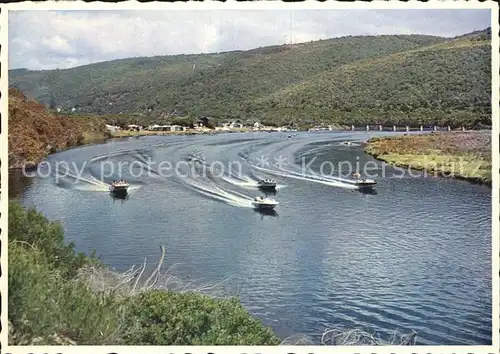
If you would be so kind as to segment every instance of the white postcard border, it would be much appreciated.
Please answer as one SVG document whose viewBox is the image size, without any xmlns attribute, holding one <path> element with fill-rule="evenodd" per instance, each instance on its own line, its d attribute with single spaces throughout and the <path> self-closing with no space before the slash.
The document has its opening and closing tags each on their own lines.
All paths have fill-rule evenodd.
<svg viewBox="0 0 500 354">
<path fill-rule="evenodd" d="M 2 213 L 0 218 L 1 238 L 1 266 L 2 274 L 0 281 L 2 330 L 0 336 L 3 353 L 141 353 L 190 353 L 194 354 L 211 353 L 217 354 L 234 353 L 347 353 L 473 353 L 500 353 L 499 308 L 500 295 L 499 276 L 499 233 L 500 211 L 499 159 L 500 155 L 499 140 L 500 132 L 499 101 L 499 44 L 498 3 L 491 1 L 439 1 L 419 2 L 383 1 L 329 2 L 307 1 L 296 3 L 288 3 L 277 1 L 238 2 L 234 1 L 218 2 L 155 2 L 141 3 L 137 1 L 110 3 L 71 1 L 48 1 L 39 3 L 31 2 L 1 4 L 0 29 L 1 96 L 0 101 L 1 117 L 0 156 L 1 162 L 1 193 L 0 203 Z M 363 346 L 178 346 L 160 347 L 156 346 L 7 346 L 7 271 L 8 263 L 7 246 L 8 168 L 7 134 L 8 126 L 7 114 L 8 80 L 8 12 L 18 10 L 159 10 L 239 10 L 316 9 L 320 10 L 333 9 L 431 9 L 491 9 L 492 47 L 492 147 L 493 151 L 492 172 L 492 210 L 493 218 L 492 233 L 492 281 L 492 304 L 493 346 L 381 346 L 377 347 Z"/>
</svg>

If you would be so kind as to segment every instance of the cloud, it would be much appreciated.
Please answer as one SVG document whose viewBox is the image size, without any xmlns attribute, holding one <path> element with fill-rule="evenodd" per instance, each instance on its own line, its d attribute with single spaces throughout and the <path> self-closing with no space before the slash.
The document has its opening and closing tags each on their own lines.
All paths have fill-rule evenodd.
<svg viewBox="0 0 500 354">
<path fill-rule="evenodd" d="M 178 54 L 203 53 L 250 49 L 262 46 L 280 44 L 287 42 L 301 42 L 350 35 L 403 34 L 417 33 L 450 37 L 490 26 L 490 10 L 297 10 L 292 12 L 280 10 L 260 10 L 178 11 L 137 11 L 133 10 L 115 11 L 13 11 L 9 12 L 9 68 L 44 69 L 65 68 L 97 62 L 130 57 Z"/>
</svg>

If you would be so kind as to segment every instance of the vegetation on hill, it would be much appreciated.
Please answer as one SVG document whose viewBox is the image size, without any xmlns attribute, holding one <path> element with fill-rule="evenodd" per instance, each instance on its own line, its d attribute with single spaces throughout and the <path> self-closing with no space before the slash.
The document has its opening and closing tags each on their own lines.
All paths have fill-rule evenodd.
<svg viewBox="0 0 500 354">
<path fill-rule="evenodd" d="M 225 120 L 235 118 L 250 122 L 258 120 L 266 124 L 314 124 L 319 122 L 345 124 L 385 123 L 390 124 L 442 124 L 474 126 L 480 123 L 490 124 L 491 69 L 490 60 L 490 32 L 486 30 L 450 39 L 432 36 L 408 35 L 345 37 L 300 44 L 265 47 L 251 50 L 209 54 L 167 56 L 118 60 L 62 70 L 33 71 L 18 69 L 9 72 L 10 83 L 45 104 L 79 112 L 115 115 L 114 119 L 150 121 L 161 119 L 171 120 L 179 115 L 193 118 L 210 116 Z"/>
<path fill-rule="evenodd" d="M 8 138 L 9 156 L 9 168 L 21 168 L 26 165 L 36 164 L 50 153 L 73 146 L 80 145 L 92 140 L 107 137 L 104 121 L 101 118 L 89 115 L 74 117 L 59 114 L 49 111 L 44 105 L 28 99 L 24 94 L 15 89 L 11 88 L 9 92 L 8 112 L 9 126 Z"/>
<path fill-rule="evenodd" d="M 483 132 L 472 132 L 462 133 L 453 132 L 449 133 L 438 133 L 376 138 L 370 139 L 364 151 L 376 158 L 391 164 L 415 170 L 423 170 L 437 177 L 451 177 L 491 185 L 492 177 L 491 135 Z"/>
<path fill-rule="evenodd" d="M 254 107 L 265 117 L 280 116 L 284 112 L 290 115 L 317 117 L 324 120 L 339 120 L 346 124 L 368 124 L 429 125 L 472 126 L 476 123 L 491 123 L 491 86 L 490 55 L 491 48 L 488 41 L 457 40 L 423 48 L 385 56 L 381 58 L 359 61 L 322 73 L 303 82 L 278 91 L 258 102 Z"/>
<path fill-rule="evenodd" d="M 8 298 L 9 341 L 11 345 L 77 344 L 84 345 L 264 345 L 280 344 L 280 340 L 267 328 L 249 314 L 236 299 L 226 299 L 216 300 L 196 292 L 175 293 L 165 290 L 155 290 L 143 284 L 135 285 L 135 278 L 113 283 L 110 271 L 93 255 L 89 256 L 75 252 L 73 246 L 65 244 L 62 227 L 58 223 L 50 222 L 42 215 L 33 209 L 26 210 L 14 201 L 9 201 L 9 237 Z M 95 275 L 100 270 L 107 275 L 106 281 L 95 281 Z"/>
</svg>

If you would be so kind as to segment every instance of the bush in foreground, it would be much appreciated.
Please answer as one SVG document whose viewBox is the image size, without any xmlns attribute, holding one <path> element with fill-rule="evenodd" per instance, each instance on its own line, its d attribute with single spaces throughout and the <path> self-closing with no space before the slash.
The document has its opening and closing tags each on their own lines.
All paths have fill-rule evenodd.
<svg viewBox="0 0 500 354">
<path fill-rule="evenodd" d="M 202 345 L 206 344 L 219 345 L 264 345 L 279 344 L 279 341 L 270 329 L 263 327 L 259 321 L 251 317 L 248 313 L 236 299 L 224 300 L 214 300 L 205 295 L 194 293 L 185 293 L 181 294 L 163 291 L 153 290 L 136 296 L 130 300 L 127 316 L 126 329 L 127 327 L 126 343 L 140 345 L 146 344 L 161 345 Z"/>
</svg>

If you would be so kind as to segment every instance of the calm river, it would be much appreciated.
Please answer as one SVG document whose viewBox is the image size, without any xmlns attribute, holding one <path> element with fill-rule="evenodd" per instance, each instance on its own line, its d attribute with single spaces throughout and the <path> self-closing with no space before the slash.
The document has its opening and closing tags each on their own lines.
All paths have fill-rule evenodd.
<svg viewBox="0 0 500 354">
<path fill-rule="evenodd" d="M 417 344 L 491 344 L 491 189 L 461 181 L 402 174 L 363 154 L 360 142 L 378 133 L 350 132 L 299 133 L 295 136 L 279 133 L 222 134 L 210 136 L 158 137 L 130 138 L 72 149 L 52 156 L 38 172 L 49 176 L 20 181 L 12 178 L 10 188 L 17 193 L 23 204 L 35 207 L 51 219 L 62 221 L 68 240 L 74 241 L 78 251 L 90 252 L 95 249 L 105 263 L 121 271 L 143 263 L 145 256 L 153 264 L 160 257 L 159 244 L 166 247 L 166 269 L 184 282 L 201 285 L 215 284 L 228 294 L 237 294 L 247 309 L 282 337 L 298 334 L 310 336 L 316 343 L 326 327 L 361 328 L 387 338 L 397 329 L 404 332 L 418 331 Z M 251 209 L 251 199 L 259 193 L 256 183 L 259 178 L 273 178 L 278 184 L 275 199 L 280 203 L 274 215 L 264 215 Z M 377 180 L 376 193 L 362 194 L 335 178 L 341 173 L 345 176 L 356 163 Z M 132 185 L 128 200 L 115 199 L 110 196 L 107 183 L 119 178 L 119 163 L 122 175 Z M 196 170 L 185 159 L 195 149 L 206 157 L 205 165 L 196 162 Z M 329 176 L 311 177 L 321 171 Z M 214 168 L 211 174 L 207 172 L 206 164 Z M 346 140 L 354 141 L 352 145 L 341 144 Z"/>
</svg>

